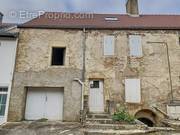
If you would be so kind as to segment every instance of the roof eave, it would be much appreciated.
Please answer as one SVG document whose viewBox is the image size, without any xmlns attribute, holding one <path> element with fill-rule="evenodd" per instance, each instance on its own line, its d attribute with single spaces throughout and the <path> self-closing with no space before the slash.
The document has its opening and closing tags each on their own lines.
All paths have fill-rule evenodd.
<svg viewBox="0 0 180 135">
<path fill-rule="evenodd" d="M 27 28 L 31 29 L 29 28 L 38 29 L 82 29 L 86 28 L 84 29 L 100 30 L 180 30 L 180 27 L 99 27 L 83 26 L 79 26 L 75 27 L 71 26 L 73 27 L 67 26 L 50 26 L 46 25 L 38 26 L 27 26 L 19 25 L 18 28 L 25 28 L 29 29 Z"/>
</svg>

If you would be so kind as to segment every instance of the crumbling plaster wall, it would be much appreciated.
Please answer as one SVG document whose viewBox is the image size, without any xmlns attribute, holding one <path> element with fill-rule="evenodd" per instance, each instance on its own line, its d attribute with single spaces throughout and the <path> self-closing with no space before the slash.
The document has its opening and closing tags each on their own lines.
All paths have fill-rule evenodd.
<svg viewBox="0 0 180 135">
<path fill-rule="evenodd" d="M 20 121 L 24 119 L 25 108 L 26 100 L 26 91 L 27 93 L 26 87 L 64 87 L 64 108 L 63 119 L 66 121 L 79 121 L 79 114 L 81 102 L 81 86 L 78 82 L 74 81 L 74 78 L 80 78 L 81 80 L 82 74 L 82 35 L 83 35 L 81 31 L 65 30 L 59 30 L 27 29 L 21 29 L 20 33 L 16 63 L 16 67 L 14 75 L 14 80 L 12 88 L 11 99 L 10 98 L 9 118 L 8 116 L 9 121 Z M 66 47 L 65 62 L 65 66 L 51 66 L 51 53 L 52 47 Z"/>
<path fill-rule="evenodd" d="M 124 91 L 125 91 L 124 82 L 125 78 L 140 78 L 141 82 L 142 100 L 140 104 L 131 104 L 125 103 L 131 113 L 135 114 L 138 110 L 145 109 L 152 109 L 152 106 L 156 106 L 166 112 L 166 105 L 171 98 L 171 94 L 168 62 L 167 55 L 167 49 L 164 43 L 167 43 L 169 51 L 171 68 L 172 82 L 174 94 L 174 99 L 180 99 L 180 51 L 179 38 L 178 31 L 127 31 L 114 31 L 102 30 L 100 31 L 88 31 L 87 34 L 86 47 L 87 45 L 86 58 L 86 85 L 88 86 L 89 79 L 100 79 L 104 80 L 104 85 L 105 101 L 109 100 L 113 102 L 114 106 L 119 106 L 119 104 L 124 104 L 125 100 Z M 129 55 L 128 36 L 131 34 L 137 34 L 142 36 L 143 57 L 137 58 L 130 57 Z M 115 35 L 115 56 L 103 56 L 103 39 L 104 35 Z M 88 94 L 88 89 L 86 89 L 86 94 Z M 163 43 L 154 43 L 156 42 L 165 42 Z M 107 103 L 106 108 L 107 110 Z"/>
</svg>

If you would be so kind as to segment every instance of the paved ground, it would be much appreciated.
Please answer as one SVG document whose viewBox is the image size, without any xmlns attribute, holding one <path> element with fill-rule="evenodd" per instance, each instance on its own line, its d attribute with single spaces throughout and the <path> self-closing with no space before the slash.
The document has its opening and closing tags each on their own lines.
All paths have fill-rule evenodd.
<svg viewBox="0 0 180 135">
<path fill-rule="evenodd" d="M 70 123 L 52 122 L 22 122 L 20 123 L 9 123 L 3 126 L 1 126 L 0 131 L 0 135 L 83 135 L 83 132 L 81 130 L 81 125 L 78 123 Z"/>
<path fill-rule="evenodd" d="M 84 135 L 84 130 L 79 123 L 70 123 L 52 122 L 39 122 L 35 121 L 37 122 L 27 122 L 11 123 L 7 123 L 7 124 L 0 127 L 0 135 Z M 162 132 L 154 133 L 154 132 L 149 134 L 145 133 L 147 135 L 180 135 L 180 132 L 178 133 L 168 131 L 164 131 Z M 98 134 L 94 134 L 92 135 L 96 135 Z M 138 135 L 140 134 L 135 134 Z M 101 133 L 103 133 L 102 131 Z"/>
</svg>

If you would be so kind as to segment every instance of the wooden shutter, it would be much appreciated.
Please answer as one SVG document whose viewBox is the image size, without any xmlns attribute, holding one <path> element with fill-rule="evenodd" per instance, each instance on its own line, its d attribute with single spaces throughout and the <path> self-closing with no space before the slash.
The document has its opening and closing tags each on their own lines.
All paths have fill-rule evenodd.
<svg viewBox="0 0 180 135">
<path fill-rule="evenodd" d="M 141 36 L 135 35 L 130 35 L 129 38 L 130 53 L 130 56 L 134 56 L 139 57 L 143 55 L 142 52 L 142 42 L 141 44 L 142 40 L 141 42 Z"/>
<path fill-rule="evenodd" d="M 104 55 L 114 55 L 114 48 L 115 50 L 114 45 L 115 41 L 113 40 L 115 40 L 114 37 L 115 36 L 104 36 Z"/>
<path fill-rule="evenodd" d="M 126 102 L 131 103 L 140 103 L 141 101 L 141 92 L 140 83 L 140 79 L 126 79 L 125 82 L 125 98 Z"/>
</svg>

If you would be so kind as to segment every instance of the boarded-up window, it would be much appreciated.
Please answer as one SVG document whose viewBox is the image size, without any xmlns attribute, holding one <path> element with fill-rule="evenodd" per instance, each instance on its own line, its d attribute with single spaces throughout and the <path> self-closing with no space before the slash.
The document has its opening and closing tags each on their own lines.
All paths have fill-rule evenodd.
<svg viewBox="0 0 180 135">
<path fill-rule="evenodd" d="M 140 103 L 141 101 L 141 92 L 140 83 L 140 79 L 126 79 L 125 82 L 125 99 L 127 103 Z"/>
<path fill-rule="evenodd" d="M 129 38 L 130 54 L 130 56 L 141 57 L 143 55 L 142 52 L 142 42 L 141 44 L 142 40 L 141 42 L 141 36 L 137 35 L 130 35 Z"/>
<path fill-rule="evenodd" d="M 114 52 L 115 40 L 114 36 L 104 36 L 104 55 L 114 55 Z"/>
</svg>

